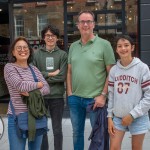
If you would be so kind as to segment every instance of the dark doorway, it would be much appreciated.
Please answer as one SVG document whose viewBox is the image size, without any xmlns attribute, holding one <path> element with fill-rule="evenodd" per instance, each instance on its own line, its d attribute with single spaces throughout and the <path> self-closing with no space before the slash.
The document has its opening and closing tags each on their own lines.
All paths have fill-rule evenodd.
<svg viewBox="0 0 150 150">
<path fill-rule="evenodd" d="M 8 45 L 10 40 L 9 39 L 9 32 L 8 34 L 9 31 L 9 27 L 8 29 L 9 25 L 9 18 L 8 7 L 8 3 L 1 3 L 0 1 L 0 28 L 1 26 L 0 33 L 0 45 Z"/>
<path fill-rule="evenodd" d="M 9 26 L 9 18 L 8 3 L 0 2 L 0 101 L 1 103 L 1 98 L 8 95 L 8 92 L 6 84 L 4 78 L 4 67 L 5 65 L 8 61 L 8 51 L 10 43 L 10 39 Z"/>
</svg>

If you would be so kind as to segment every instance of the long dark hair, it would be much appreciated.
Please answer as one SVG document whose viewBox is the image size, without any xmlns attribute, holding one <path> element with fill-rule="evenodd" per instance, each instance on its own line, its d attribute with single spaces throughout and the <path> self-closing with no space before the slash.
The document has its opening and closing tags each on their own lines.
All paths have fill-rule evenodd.
<svg viewBox="0 0 150 150">
<path fill-rule="evenodd" d="M 25 37 L 21 36 L 17 38 L 16 38 L 11 45 L 9 51 L 8 55 L 9 59 L 9 62 L 12 63 L 16 62 L 16 58 L 17 57 L 13 56 L 13 52 L 15 48 L 15 46 L 18 41 L 22 41 L 26 42 L 29 48 L 30 53 L 29 57 L 27 61 L 28 64 L 32 62 L 33 54 L 33 50 L 30 45 L 28 41 Z"/>
</svg>

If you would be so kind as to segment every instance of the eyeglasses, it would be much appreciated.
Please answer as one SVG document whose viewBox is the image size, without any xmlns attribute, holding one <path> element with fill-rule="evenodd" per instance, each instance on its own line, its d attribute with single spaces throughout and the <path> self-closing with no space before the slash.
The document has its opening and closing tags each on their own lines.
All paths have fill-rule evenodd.
<svg viewBox="0 0 150 150">
<path fill-rule="evenodd" d="M 84 25 L 86 23 L 88 25 L 92 24 L 94 21 L 88 20 L 86 21 L 82 20 L 77 23 L 80 23 L 82 25 Z"/>
<path fill-rule="evenodd" d="M 45 34 L 45 37 L 48 38 L 55 38 L 56 36 L 57 35 L 51 34 L 52 35 L 48 34 Z"/>
<path fill-rule="evenodd" d="M 25 51 L 28 51 L 29 49 L 29 47 L 27 46 L 16 46 L 16 50 L 19 52 L 23 50 L 22 49 Z"/>
</svg>

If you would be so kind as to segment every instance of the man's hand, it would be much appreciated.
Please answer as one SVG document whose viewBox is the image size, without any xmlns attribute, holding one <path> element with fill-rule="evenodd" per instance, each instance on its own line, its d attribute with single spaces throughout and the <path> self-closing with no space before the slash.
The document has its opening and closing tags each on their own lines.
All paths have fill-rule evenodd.
<svg viewBox="0 0 150 150">
<path fill-rule="evenodd" d="M 58 68 L 56 71 L 48 73 L 48 76 L 52 76 L 52 77 L 57 75 L 58 73 L 59 75 L 60 70 Z"/>
<path fill-rule="evenodd" d="M 126 116 L 122 118 L 122 125 L 124 126 L 128 126 L 132 123 L 134 119 L 133 118 L 129 113 L 127 116 L 126 114 Z"/>
<path fill-rule="evenodd" d="M 108 120 L 108 131 L 110 135 L 114 136 L 115 134 L 115 129 L 116 131 L 112 118 L 109 117 Z"/>
<path fill-rule="evenodd" d="M 95 102 L 94 107 L 93 105 L 93 110 L 97 107 L 103 107 L 104 106 L 106 101 L 106 97 L 103 95 L 99 95 L 101 96 L 98 96 L 94 98 Z"/>
<path fill-rule="evenodd" d="M 71 90 L 70 92 L 67 92 L 67 96 L 71 96 L 72 94 Z"/>
</svg>

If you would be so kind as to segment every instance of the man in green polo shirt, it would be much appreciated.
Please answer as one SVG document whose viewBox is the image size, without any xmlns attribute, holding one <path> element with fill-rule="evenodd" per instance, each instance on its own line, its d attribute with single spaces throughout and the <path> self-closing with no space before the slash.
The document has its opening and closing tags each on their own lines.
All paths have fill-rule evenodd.
<svg viewBox="0 0 150 150">
<path fill-rule="evenodd" d="M 93 30 L 95 26 L 94 18 L 94 14 L 90 11 L 83 11 L 79 13 L 77 26 L 79 30 L 81 35 L 81 39 L 71 44 L 69 51 L 68 63 L 67 84 L 68 104 L 70 108 L 70 114 L 73 130 L 73 138 L 74 150 L 84 150 L 84 129 L 86 114 L 86 108 L 88 104 L 94 101 L 95 103 L 93 108 L 99 107 L 103 107 L 105 105 L 106 99 L 108 82 L 107 77 L 110 69 L 114 63 L 115 65 L 115 59 L 112 47 L 108 41 L 101 38 L 96 35 L 94 35 Z M 90 116 L 91 126 L 94 122 L 95 113 L 91 113 Z"/>
</svg>

